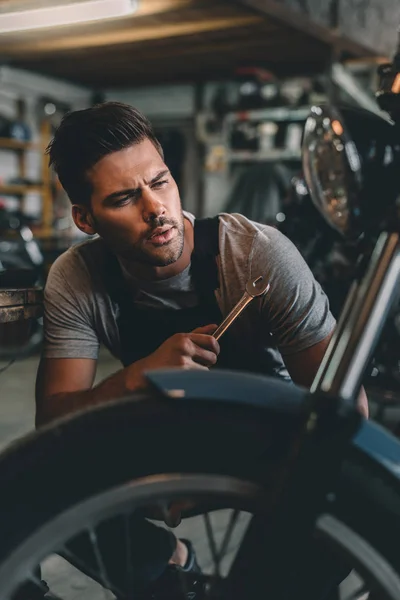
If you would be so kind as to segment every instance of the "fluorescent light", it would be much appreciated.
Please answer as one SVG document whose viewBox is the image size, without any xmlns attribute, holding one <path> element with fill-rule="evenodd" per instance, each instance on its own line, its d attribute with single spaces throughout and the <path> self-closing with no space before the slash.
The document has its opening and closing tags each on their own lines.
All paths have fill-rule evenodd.
<svg viewBox="0 0 400 600">
<path fill-rule="evenodd" d="M 50 7 L 34 9 L 0 13 L 0 33 L 7 33 L 19 31 L 39 29 L 73 24 L 85 22 L 90 22 L 119 17 L 126 16 L 133 13 L 137 8 L 137 0 L 87 0 L 85 1 L 66 4 Z"/>
</svg>

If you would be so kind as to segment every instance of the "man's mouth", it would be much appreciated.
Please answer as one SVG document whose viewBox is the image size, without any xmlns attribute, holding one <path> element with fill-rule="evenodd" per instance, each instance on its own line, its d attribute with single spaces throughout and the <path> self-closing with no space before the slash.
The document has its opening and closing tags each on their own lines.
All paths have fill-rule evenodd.
<svg viewBox="0 0 400 600">
<path fill-rule="evenodd" d="M 153 232 L 148 238 L 149 242 L 155 245 L 162 245 L 168 243 L 172 238 L 174 234 L 174 226 L 165 226 L 156 228 Z"/>
</svg>

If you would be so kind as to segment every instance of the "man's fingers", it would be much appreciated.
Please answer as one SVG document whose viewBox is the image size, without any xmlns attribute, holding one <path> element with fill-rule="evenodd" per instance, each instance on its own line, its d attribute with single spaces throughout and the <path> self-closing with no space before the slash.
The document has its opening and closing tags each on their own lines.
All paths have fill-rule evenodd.
<svg viewBox="0 0 400 600">
<path fill-rule="evenodd" d="M 220 351 L 220 347 L 218 341 L 210 335 L 203 334 L 199 333 L 192 333 L 188 335 L 190 339 L 195 345 L 215 353 L 217 356 Z"/>
<path fill-rule="evenodd" d="M 190 364 L 186 367 L 187 369 L 200 370 L 208 370 L 208 367 L 200 363 L 193 360 L 192 360 Z"/>
<path fill-rule="evenodd" d="M 211 351 L 206 350 L 196 345 L 196 349 L 194 353 L 191 358 L 195 362 L 206 367 L 209 367 L 215 365 L 217 361 L 217 354 Z"/>
<path fill-rule="evenodd" d="M 217 325 L 213 324 L 210 324 L 205 326 L 194 329 L 192 333 L 197 334 L 199 334 L 212 335 L 217 328 Z"/>
</svg>

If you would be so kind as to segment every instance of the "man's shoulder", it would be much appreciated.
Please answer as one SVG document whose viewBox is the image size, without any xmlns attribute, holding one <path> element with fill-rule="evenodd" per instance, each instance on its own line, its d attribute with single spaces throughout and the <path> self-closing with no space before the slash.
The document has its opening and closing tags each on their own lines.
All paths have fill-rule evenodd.
<svg viewBox="0 0 400 600">
<path fill-rule="evenodd" d="M 53 269 L 65 271 L 80 269 L 85 268 L 98 268 L 102 263 L 106 256 L 106 248 L 102 239 L 96 236 L 72 246 L 58 257 L 53 264 Z"/>
<path fill-rule="evenodd" d="M 293 272 L 292 266 L 298 264 L 297 276 L 300 276 L 303 268 L 303 262 L 298 260 L 298 252 L 289 239 L 276 228 L 250 220 L 241 214 L 224 214 L 220 214 L 220 261 L 222 272 L 222 276 L 227 284 L 232 283 L 233 289 L 239 285 L 242 290 L 248 278 L 262 274 L 268 277 L 278 277 L 290 267 Z"/>
<path fill-rule="evenodd" d="M 107 254 L 107 250 L 102 239 L 95 237 L 72 246 L 57 258 L 50 269 L 47 286 L 48 288 L 50 283 L 66 286 L 73 289 L 78 288 L 82 290 L 86 288 L 92 288 L 97 280 L 102 279 Z"/>
<path fill-rule="evenodd" d="M 282 243 L 284 236 L 278 230 L 273 227 L 253 221 L 241 214 L 237 213 L 222 213 L 219 215 L 220 221 L 220 243 L 224 244 L 228 244 L 239 251 L 249 252 L 256 239 L 259 243 L 269 245 Z"/>
</svg>

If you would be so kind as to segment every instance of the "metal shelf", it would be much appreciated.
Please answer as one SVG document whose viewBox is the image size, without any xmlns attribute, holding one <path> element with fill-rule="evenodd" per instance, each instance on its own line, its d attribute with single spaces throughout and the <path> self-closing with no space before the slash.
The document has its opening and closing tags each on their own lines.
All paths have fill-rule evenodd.
<svg viewBox="0 0 400 600">
<path fill-rule="evenodd" d="M 279 121 L 305 121 L 310 113 L 311 107 L 309 106 L 295 108 L 285 107 L 258 109 L 246 111 L 238 111 L 227 115 L 227 120 L 231 122 L 242 121 L 260 120 Z"/>
<path fill-rule="evenodd" d="M 282 149 L 274 149 L 276 150 L 264 151 L 237 151 L 229 152 L 226 156 L 227 162 L 264 162 L 280 160 L 301 160 L 301 152 L 295 152 Z"/>
</svg>

